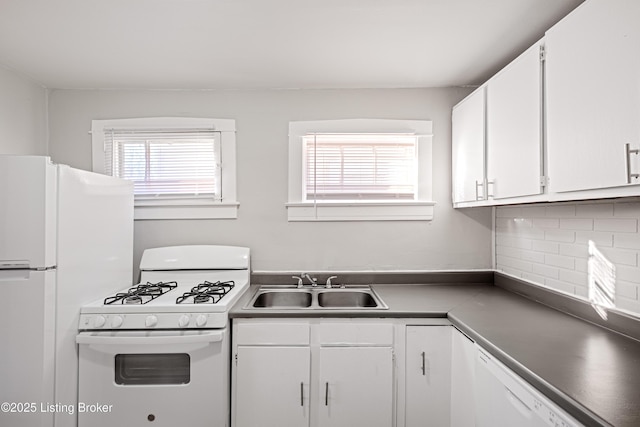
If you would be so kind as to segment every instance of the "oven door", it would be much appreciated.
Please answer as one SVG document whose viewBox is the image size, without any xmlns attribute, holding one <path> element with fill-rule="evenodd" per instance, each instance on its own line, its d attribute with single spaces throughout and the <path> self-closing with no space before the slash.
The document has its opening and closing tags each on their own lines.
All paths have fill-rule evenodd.
<svg viewBox="0 0 640 427">
<path fill-rule="evenodd" d="M 226 329 L 210 330 L 166 331 L 119 331 L 83 332 L 78 335 L 76 340 L 79 345 L 79 391 L 77 409 L 79 427 L 135 426 L 172 427 L 183 425 L 193 427 L 228 426 L 229 414 L 229 347 Z"/>
</svg>

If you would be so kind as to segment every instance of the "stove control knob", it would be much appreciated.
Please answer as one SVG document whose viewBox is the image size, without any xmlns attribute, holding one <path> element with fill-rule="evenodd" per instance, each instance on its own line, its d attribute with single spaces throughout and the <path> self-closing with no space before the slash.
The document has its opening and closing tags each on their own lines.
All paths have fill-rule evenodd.
<svg viewBox="0 0 640 427">
<path fill-rule="evenodd" d="M 156 326 L 158 322 L 158 318 L 154 315 L 150 315 L 146 317 L 145 323 L 146 327 L 152 327 Z"/>
<path fill-rule="evenodd" d="M 111 321 L 111 326 L 115 328 L 116 328 L 120 327 L 123 323 L 123 317 L 118 315 L 117 315 L 113 317 Z"/>
<path fill-rule="evenodd" d="M 189 315 L 185 314 L 184 314 L 179 318 L 178 323 L 179 327 L 185 327 L 189 325 L 190 319 Z"/>
<path fill-rule="evenodd" d="M 105 317 L 101 315 L 99 315 L 95 317 L 94 322 L 94 327 L 99 328 L 100 328 L 105 325 L 106 321 Z"/>
<path fill-rule="evenodd" d="M 207 316 L 203 314 L 201 314 L 197 316 L 196 321 L 196 325 L 200 327 L 205 326 L 207 322 Z"/>
</svg>

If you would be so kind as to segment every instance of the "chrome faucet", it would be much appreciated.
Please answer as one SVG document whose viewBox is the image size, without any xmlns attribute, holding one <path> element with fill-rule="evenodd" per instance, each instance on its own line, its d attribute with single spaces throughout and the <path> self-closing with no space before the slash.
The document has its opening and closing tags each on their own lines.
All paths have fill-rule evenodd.
<svg viewBox="0 0 640 427">
<path fill-rule="evenodd" d="M 326 282 L 326 286 L 324 286 L 328 289 L 331 289 L 332 287 L 331 279 L 335 279 L 339 276 L 331 276 L 327 278 Z"/>
<path fill-rule="evenodd" d="M 311 284 L 312 287 L 316 287 L 318 283 L 317 282 L 317 278 L 313 278 L 307 273 L 302 273 L 300 277 L 308 279 Z"/>
</svg>

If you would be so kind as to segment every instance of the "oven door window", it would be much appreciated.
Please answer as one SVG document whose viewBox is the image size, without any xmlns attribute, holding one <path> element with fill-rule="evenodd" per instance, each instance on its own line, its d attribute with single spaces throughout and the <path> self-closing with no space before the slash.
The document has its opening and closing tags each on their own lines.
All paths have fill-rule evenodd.
<svg viewBox="0 0 640 427">
<path fill-rule="evenodd" d="M 190 358 L 189 354 L 117 354 L 115 357 L 115 383 L 121 385 L 164 385 L 187 384 L 190 382 Z"/>
</svg>

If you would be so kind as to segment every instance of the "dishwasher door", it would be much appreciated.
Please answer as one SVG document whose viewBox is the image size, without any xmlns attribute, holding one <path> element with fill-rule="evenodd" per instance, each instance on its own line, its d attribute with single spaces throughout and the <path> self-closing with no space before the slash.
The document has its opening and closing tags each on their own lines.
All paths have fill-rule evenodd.
<svg viewBox="0 0 640 427">
<path fill-rule="evenodd" d="M 534 410 L 534 395 L 528 391 L 522 380 L 502 369 L 493 358 L 481 349 L 478 349 L 476 360 L 476 427 L 536 427 L 540 425 Z"/>
</svg>

